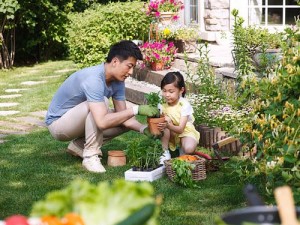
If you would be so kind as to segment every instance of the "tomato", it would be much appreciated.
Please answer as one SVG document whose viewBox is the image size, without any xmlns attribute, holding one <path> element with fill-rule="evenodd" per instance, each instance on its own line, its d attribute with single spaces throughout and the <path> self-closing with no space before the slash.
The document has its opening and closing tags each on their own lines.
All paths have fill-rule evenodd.
<svg viewBox="0 0 300 225">
<path fill-rule="evenodd" d="M 64 225 L 84 225 L 84 223 L 82 219 L 78 214 L 74 213 L 69 213 L 65 215 L 61 220 L 63 224 Z"/>
<path fill-rule="evenodd" d="M 13 215 L 11 216 L 6 218 L 5 220 L 5 224 L 8 225 L 29 225 L 27 218 L 28 217 L 26 217 L 22 215 Z"/>
<path fill-rule="evenodd" d="M 41 216 L 42 225 L 63 225 L 63 224 L 60 220 L 60 219 L 54 216 L 43 216 L 42 218 Z"/>
</svg>

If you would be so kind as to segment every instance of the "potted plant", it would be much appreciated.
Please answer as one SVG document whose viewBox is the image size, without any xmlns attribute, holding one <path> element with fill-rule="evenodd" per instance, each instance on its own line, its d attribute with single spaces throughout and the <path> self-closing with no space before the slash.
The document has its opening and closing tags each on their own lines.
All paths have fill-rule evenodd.
<svg viewBox="0 0 300 225">
<path fill-rule="evenodd" d="M 174 35 L 175 41 L 174 43 L 178 50 L 178 53 L 186 52 L 188 53 L 192 53 L 196 51 L 197 47 L 197 41 L 199 40 L 200 36 L 199 31 L 195 26 L 191 25 L 189 26 L 182 26 L 176 30 Z"/>
<path fill-rule="evenodd" d="M 150 66 L 152 70 L 156 71 L 158 70 L 162 70 L 170 67 L 172 62 L 174 61 L 177 50 L 173 42 L 168 42 L 165 40 L 163 40 L 159 42 L 146 42 L 140 47 L 142 52 L 144 56 L 144 63 L 148 66 Z"/>
<path fill-rule="evenodd" d="M 150 1 L 148 5 L 146 5 L 146 14 L 153 17 L 163 24 L 168 24 L 172 21 L 179 19 L 178 12 L 184 8 L 184 5 L 182 1 L 178 0 L 152 0 L 154 1 Z"/>
<path fill-rule="evenodd" d="M 125 172 L 125 179 L 135 181 L 152 181 L 162 177 L 165 170 L 164 166 L 160 165 L 160 157 L 162 153 L 162 149 L 160 140 L 156 139 L 155 140 L 138 138 L 129 141 L 125 150 L 128 161 L 132 168 Z"/>
<path fill-rule="evenodd" d="M 158 128 L 158 124 L 161 123 L 165 122 L 165 119 L 163 115 L 158 115 L 155 117 L 148 117 L 147 120 L 148 126 L 151 134 L 156 135 L 161 135 L 161 131 Z M 152 106 L 157 107 L 159 103 L 163 102 L 162 101 L 160 94 L 159 96 L 159 91 L 158 93 L 154 92 L 151 92 L 147 94 L 146 93 L 145 97 L 147 101 L 147 104 Z"/>
<path fill-rule="evenodd" d="M 236 69 L 238 67 L 238 75 L 248 75 L 255 72 L 267 73 L 267 74 L 271 73 L 278 64 L 279 60 L 282 58 L 282 54 L 280 48 L 282 41 L 282 34 L 277 32 L 272 34 L 268 29 L 254 26 L 243 27 L 244 19 L 238 15 L 238 10 L 233 10 L 232 14 L 234 17 L 233 42 L 233 57 Z"/>
</svg>

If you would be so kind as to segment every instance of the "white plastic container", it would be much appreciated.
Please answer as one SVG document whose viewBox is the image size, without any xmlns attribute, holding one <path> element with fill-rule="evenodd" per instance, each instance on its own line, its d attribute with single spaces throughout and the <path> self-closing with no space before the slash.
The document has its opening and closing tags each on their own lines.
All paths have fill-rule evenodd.
<svg viewBox="0 0 300 225">
<path fill-rule="evenodd" d="M 134 171 L 131 169 L 125 171 L 125 180 L 132 181 L 147 181 L 151 182 L 160 178 L 165 174 L 165 166 L 161 166 L 161 167 L 154 169 L 156 170 L 148 171 Z"/>
</svg>

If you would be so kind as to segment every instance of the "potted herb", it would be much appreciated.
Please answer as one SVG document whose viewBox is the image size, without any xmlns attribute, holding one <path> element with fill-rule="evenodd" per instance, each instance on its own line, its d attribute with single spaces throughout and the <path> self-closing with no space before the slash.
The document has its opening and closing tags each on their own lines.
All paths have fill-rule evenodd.
<svg viewBox="0 0 300 225">
<path fill-rule="evenodd" d="M 161 135 L 161 131 L 158 128 L 158 124 L 161 123 L 165 122 L 165 119 L 163 115 L 158 115 L 155 117 L 148 117 L 147 120 L 148 126 L 151 134 L 156 135 Z M 145 97 L 147 101 L 147 104 L 156 107 L 158 107 L 158 104 L 162 102 L 161 96 L 159 95 L 159 91 L 158 93 L 154 92 L 151 92 L 147 94 L 146 93 Z"/>
<path fill-rule="evenodd" d="M 162 153 L 160 140 L 157 140 L 137 138 L 129 141 L 125 150 L 128 161 L 132 168 L 125 172 L 125 179 L 127 180 L 140 181 L 144 180 L 151 181 L 155 180 L 161 177 L 165 171 L 163 166 L 160 165 L 160 157 Z"/>
</svg>

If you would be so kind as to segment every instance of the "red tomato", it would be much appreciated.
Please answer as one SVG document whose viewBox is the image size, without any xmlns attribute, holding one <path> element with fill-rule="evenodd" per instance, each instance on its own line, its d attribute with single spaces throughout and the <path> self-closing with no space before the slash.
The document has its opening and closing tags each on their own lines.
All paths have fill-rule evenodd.
<svg viewBox="0 0 300 225">
<path fill-rule="evenodd" d="M 26 217 L 22 215 L 12 215 L 14 216 L 7 217 L 5 220 L 6 225 L 29 225 L 27 218 L 28 217 Z"/>
</svg>

